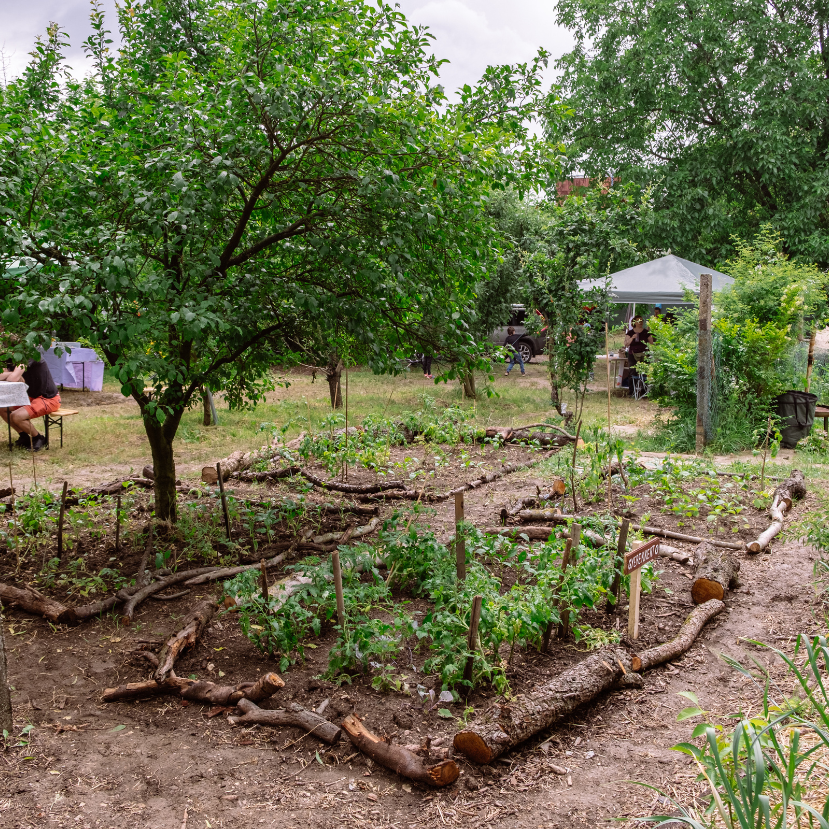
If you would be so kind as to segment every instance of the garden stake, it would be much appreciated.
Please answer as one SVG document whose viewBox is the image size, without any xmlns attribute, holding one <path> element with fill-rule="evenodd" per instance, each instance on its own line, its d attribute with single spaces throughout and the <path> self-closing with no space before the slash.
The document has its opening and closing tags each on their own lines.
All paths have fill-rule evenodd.
<svg viewBox="0 0 829 829">
<path fill-rule="evenodd" d="M 266 563 L 264 558 L 260 559 L 261 579 L 262 598 L 267 608 L 269 597 L 269 592 Z"/>
<path fill-rule="evenodd" d="M 575 563 L 578 556 L 578 546 L 580 541 L 581 531 L 581 525 L 574 522 L 571 528 L 571 534 L 569 540 L 570 544 L 565 549 L 565 558 L 562 563 L 562 583 L 565 576 L 565 571 L 571 562 Z M 569 607 L 565 607 L 561 612 L 561 622 L 559 628 L 559 638 L 566 638 L 570 634 L 569 615 Z"/>
<path fill-rule="evenodd" d="M 231 536 L 230 525 L 226 497 L 223 485 L 223 481 L 221 467 L 221 463 L 217 462 L 216 466 L 220 491 L 220 495 L 223 512 L 227 538 L 230 542 Z"/>
<path fill-rule="evenodd" d="M 764 448 L 762 465 L 761 470 L 761 489 L 760 487 L 761 494 L 764 490 L 764 475 L 767 452 L 772 420 L 771 416 L 769 416 L 767 430 L 764 442 Z"/>
<path fill-rule="evenodd" d="M 556 598 L 556 604 L 559 609 L 559 613 L 560 621 L 558 629 L 558 634 L 559 638 L 563 638 L 566 634 L 566 630 L 569 629 L 569 611 L 562 608 L 561 587 L 563 584 L 567 569 L 569 566 L 572 547 L 572 537 L 568 537 L 565 544 L 565 549 L 561 567 L 562 576 L 558 594 Z"/>
<path fill-rule="evenodd" d="M 34 482 L 33 489 L 37 487 L 36 473 L 35 454 L 33 447 L 33 438 L 30 433 L 29 437 L 30 439 L 30 447 L 32 455 L 33 469 L 33 476 Z"/>
<path fill-rule="evenodd" d="M 621 582 L 622 569 L 624 562 L 624 556 L 630 524 L 629 519 L 623 519 L 618 536 L 616 556 L 614 560 L 614 574 L 605 609 L 608 613 L 615 612 L 618 608 L 620 600 Z"/>
<path fill-rule="evenodd" d="M 458 582 L 464 581 L 466 575 L 465 552 L 465 540 L 462 535 L 460 526 L 464 519 L 464 492 L 455 492 L 455 506 L 456 540 L 455 548 L 456 556 L 456 573 Z"/>
<path fill-rule="evenodd" d="M 579 508 L 578 506 L 575 476 L 575 469 L 580 431 L 582 423 L 579 421 L 573 447 L 573 454 L 570 474 L 572 495 L 574 508 L 574 514 L 578 512 Z"/>
<path fill-rule="evenodd" d="M 336 598 L 337 612 L 338 620 L 341 631 L 345 636 L 345 616 L 342 574 L 340 563 L 339 550 L 332 551 L 332 565 Z"/>
<path fill-rule="evenodd" d="M 547 625 L 544 633 L 541 652 L 545 654 L 548 650 L 554 622 L 550 620 Z M 568 536 L 565 545 L 565 550 L 562 562 L 562 574 L 564 569 L 564 562 L 569 560 L 570 549 L 572 542 Z M 558 591 L 554 589 L 551 599 L 551 606 L 560 607 L 560 585 Z"/>
<path fill-rule="evenodd" d="M 61 498 L 57 531 L 57 537 L 58 557 L 61 561 L 63 557 L 63 530 L 66 502 L 66 497 L 68 485 L 67 481 L 64 481 Z"/>
<path fill-rule="evenodd" d="M 348 477 L 348 461 L 347 463 L 349 441 L 348 424 L 348 388 L 349 384 L 348 377 L 348 372 L 347 359 L 345 362 L 345 451 L 343 456 L 344 464 L 344 480 L 347 481 Z"/>
<path fill-rule="evenodd" d="M 11 511 L 14 515 L 14 530 L 13 534 L 15 550 L 17 557 L 17 570 L 18 572 L 20 567 L 19 550 L 17 544 L 17 525 L 18 521 L 15 506 L 15 492 L 13 480 L 12 461 L 10 457 L 9 464 L 9 469 L 11 493 Z"/>
<path fill-rule="evenodd" d="M 481 612 L 482 596 L 478 595 L 473 598 L 467 644 L 467 650 L 471 653 L 467 658 L 464 670 L 463 677 L 464 682 L 469 683 L 467 693 L 472 690 L 472 681 L 474 662 L 474 654 L 476 647 Z"/>
<path fill-rule="evenodd" d="M 121 501 L 121 495 L 119 494 L 116 499 L 116 523 L 115 546 L 116 555 L 120 554 L 120 523 Z"/>
</svg>

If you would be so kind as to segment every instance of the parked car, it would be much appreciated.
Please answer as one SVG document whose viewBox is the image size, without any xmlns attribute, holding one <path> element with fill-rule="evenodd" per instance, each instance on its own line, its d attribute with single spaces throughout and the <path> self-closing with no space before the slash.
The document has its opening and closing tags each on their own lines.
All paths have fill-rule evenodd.
<svg viewBox="0 0 829 829">
<path fill-rule="evenodd" d="M 524 363 L 528 363 L 537 355 L 543 353 L 546 343 L 546 334 L 543 333 L 539 336 L 534 336 L 528 333 L 525 324 L 527 311 L 524 305 L 511 305 L 511 315 L 507 325 L 494 329 L 489 336 L 489 340 L 493 343 L 502 346 L 506 340 L 508 328 L 514 326 L 516 334 L 521 335 L 521 339 L 517 342 L 516 349 L 520 351 Z"/>
</svg>

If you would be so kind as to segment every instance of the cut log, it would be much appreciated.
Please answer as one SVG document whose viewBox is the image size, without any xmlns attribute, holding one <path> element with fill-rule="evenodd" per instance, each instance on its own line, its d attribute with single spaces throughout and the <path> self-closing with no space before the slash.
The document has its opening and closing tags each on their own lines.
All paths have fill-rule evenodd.
<svg viewBox="0 0 829 829">
<path fill-rule="evenodd" d="M 207 681 L 187 679 L 178 677 L 171 671 L 164 683 L 159 683 L 154 680 L 126 684 L 118 687 L 105 689 L 102 702 L 124 701 L 169 694 L 178 695 L 185 699 L 212 705 L 234 705 L 241 699 L 254 697 L 257 702 L 261 701 L 271 695 L 279 688 L 283 687 L 284 683 L 276 673 L 268 673 L 255 683 L 242 683 L 236 686 L 223 686 Z"/>
<path fill-rule="evenodd" d="M 17 607 L 29 613 L 41 616 L 56 624 L 70 624 L 76 621 L 76 617 L 74 609 L 43 595 L 33 588 L 19 588 L 0 582 L 0 600 L 5 605 L 11 607 Z"/>
<path fill-rule="evenodd" d="M 272 450 L 268 445 L 254 452 L 245 453 L 239 449 L 220 461 L 223 481 L 228 479 L 231 474 L 246 469 L 260 458 L 270 457 Z M 201 481 L 213 485 L 218 483 L 218 473 L 215 464 L 201 468 Z"/>
<path fill-rule="evenodd" d="M 100 487 L 90 490 L 90 494 L 97 495 L 114 495 L 123 492 L 125 488 L 131 485 L 138 488 L 151 489 L 154 487 L 154 481 L 146 478 L 131 478 L 106 484 Z M 67 505 L 71 505 L 77 502 L 78 499 L 67 498 Z"/>
<path fill-rule="evenodd" d="M 650 649 L 636 657 L 617 645 L 603 649 L 541 686 L 502 705 L 496 705 L 478 722 L 457 734 L 454 740 L 454 748 L 478 763 L 489 763 L 504 752 L 570 713 L 579 705 L 589 702 L 602 693 L 615 687 L 636 687 L 642 680 L 631 675 L 676 658 L 689 650 L 707 622 L 723 611 L 724 602 L 711 600 L 694 609 L 683 624 L 677 636 L 668 642 Z"/>
<path fill-rule="evenodd" d="M 725 609 L 725 604 L 721 601 L 713 599 L 699 605 L 691 612 L 683 623 L 678 633 L 673 639 L 652 648 L 646 650 L 639 654 L 641 665 L 640 670 L 644 671 L 677 658 L 689 650 L 707 623 Z"/>
<path fill-rule="evenodd" d="M 238 701 L 237 706 L 244 714 L 240 716 L 232 716 L 228 718 L 228 722 L 233 725 L 252 725 L 256 724 L 272 727 L 292 726 L 302 729 L 309 735 L 313 736 L 330 745 L 337 744 L 342 734 L 342 729 L 321 716 L 300 706 L 296 703 L 292 703 L 282 709 L 272 710 L 263 710 L 250 700 L 242 698 Z"/>
<path fill-rule="evenodd" d="M 158 655 L 159 665 L 153 676 L 156 682 L 163 683 L 172 670 L 179 655 L 187 648 L 194 646 L 199 637 L 209 623 L 216 611 L 216 601 L 211 599 L 200 602 L 185 619 L 180 630 L 170 637 L 164 645 Z"/>
<path fill-rule="evenodd" d="M 707 542 L 702 542 L 694 551 L 695 572 L 692 588 L 692 598 L 695 604 L 701 604 L 711 599 L 723 600 L 726 592 L 735 583 L 740 567 L 740 563 L 733 554 L 726 550 L 719 549 Z"/>
<path fill-rule="evenodd" d="M 454 748 L 474 762 L 485 764 L 491 762 L 505 751 L 570 714 L 578 707 L 613 687 L 626 672 L 636 672 L 640 666 L 637 658 L 618 645 L 598 651 L 576 665 L 526 694 L 517 696 L 508 703 L 493 706 L 481 720 L 461 731 L 454 737 Z"/>
<path fill-rule="evenodd" d="M 760 552 L 767 548 L 772 540 L 781 532 L 785 524 L 785 514 L 790 509 L 793 499 L 803 497 L 806 492 L 804 474 L 798 470 L 794 470 L 789 478 L 779 484 L 775 491 L 769 513 L 772 523 L 758 538 L 747 543 L 746 548 L 749 552 L 756 553 Z"/>
<path fill-rule="evenodd" d="M 459 775 L 459 769 L 454 760 L 448 759 L 431 766 L 426 766 L 421 758 L 405 748 L 385 741 L 368 731 L 356 715 L 352 714 L 343 719 L 342 726 L 354 746 L 375 762 L 405 777 L 430 786 L 441 787 L 450 785 L 456 781 Z"/>
</svg>

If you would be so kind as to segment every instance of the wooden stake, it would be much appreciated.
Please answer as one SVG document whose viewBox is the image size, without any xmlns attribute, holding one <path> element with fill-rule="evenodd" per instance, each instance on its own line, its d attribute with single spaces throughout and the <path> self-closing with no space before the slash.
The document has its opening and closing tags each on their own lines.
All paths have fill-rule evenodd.
<svg viewBox="0 0 829 829">
<path fill-rule="evenodd" d="M 349 444 L 348 421 L 348 402 L 349 392 L 348 369 L 347 359 L 346 359 L 344 368 L 345 372 L 345 443 L 344 466 L 344 480 L 347 481 L 348 477 L 348 448 Z"/>
<path fill-rule="evenodd" d="M 630 575 L 630 599 L 629 604 L 628 637 L 632 640 L 637 640 L 639 632 L 639 614 L 641 587 L 641 567 L 633 571 Z"/>
<path fill-rule="evenodd" d="M 17 545 L 17 528 L 18 520 L 15 507 L 15 492 L 13 480 L 12 461 L 10 457 L 9 464 L 9 469 L 11 493 L 11 502 L 12 512 L 14 516 L 14 530 L 13 535 L 16 554 L 18 558 L 18 571 L 19 569 L 19 553 Z"/>
<path fill-rule="evenodd" d="M 344 599 L 341 567 L 338 549 L 332 552 L 332 565 L 335 589 L 337 610 L 338 620 L 341 631 L 345 633 L 345 618 Z"/>
<path fill-rule="evenodd" d="M 265 560 L 263 557 L 260 561 L 261 581 L 262 599 L 267 607 L 269 600 L 269 588 L 267 576 L 267 569 Z"/>
<path fill-rule="evenodd" d="M 565 550 L 563 555 L 561 568 L 562 572 L 562 584 L 564 579 L 564 573 L 569 563 L 570 553 L 572 543 L 572 539 L 568 537 L 565 544 Z M 542 645 L 542 652 L 547 653 L 553 628 L 552 620 L 548 622 L 544 635 Z M 560 591 L 560 584 L 558 588 L 551 599 L 551 604 L 560 609 L 561 602 Z"/>
<path fill-rule="evenodd" d="M 712 308 L 712 274 L 700 274 L 697 376 L 696 452 L 700 454 L 713 439 L 710 406 L 712 354 L 711 314 Z"/>
<path fill-rule="evenodd" d="M 471 683 L 473 674 L 474 660 L 474 653 L 477 647 L 478 630 L 480 620 L 482 601 L 482 596 L 476 595 L 473 600 L 471 611 L 470 625 L 468 635 L 468 650 L 470 654 L 467 658 L 463 676 L 465 682 L 470 683 L 469 690 L 471 690 Z"/>
<path fill-rule="evenodd" d="M 61 561 L 63 557 L 63 530 L 65 513 L 68 482 L 64 481 L 61 498 L 57 531 L 57 537 L 58 557 Z"/>
<path fill-rule="evenodd" d="M 609 330 L 607 321 L 605 321 L 605 331 L 607 364 L 607 409 L 608 439 L 609 449 L 610 451 L 611 428 L 611 381 L 609 339 Z M 612 458 L 609 450 L 608 464 L 609 462 L 608 475 L 608 505 L 612 510 Z"/>
<path fill-rule="evenodd" d="M 116 500 L 116 523 L 115 546 L 116 555 L 120 554 L 120 523 L 121 501 L 121 495 L 118 493 Z"/>
<path fill-rule="evenodd" d="M 33 438 L 31 434 L 29 434 L 30 442 L 30 447 L 32 456 L 33 468 L 33 478 L 34 482 L 33 489 L 37 488 L 36 470 L 35 455 L 33 444 Z"/>
<path fill-rule="evenodd" d="M 458 583 L 465 580 L 466 573 L 465 550 L 465 539 L 463 538 L 460 525 L 464 520 L 464 492 L 455 492 L 455 506 L 456 540 L 455 546 L 456 558 L 456 571 Z"/>
<path fill-rule="evenodd" d="M 607 613 L 615 612 L 618 608 L 620 600 L 622 571 L 624 564 L 624 556 L 630 524 L 629 519 L 623 519 L 618 535 L 617 550 L 614 562 L 614 574 L 605 609 Z"/>
<path fill-rule="evenodd" d="M 578 555 L 578 545 L 580 541 L 581 533 L 581 525 L 574 522 L 571 528 L 571 533 L 565 548 L 565 554 L 562 563 L 562 584 L 564 580 L 566 571 L 572 561 L 574 564 Z M 569 625 L 569 607 L 563 607 L 560 614 L 561 622 L 559 626 L 559 638 L 566 638 L 569 634 L 570 630 Z"/>
<path fill-rule="evenodd" d="M 229 516 L 227 505 L 226 497 L 223 484 L 223 478 L 221 468 L 221 463 L 217 462 L 216 466 L 220 491 L 220 495 L 223 512 L 227 538 L 229 542 L 231 539 L 231 534 Z"/>
<path fill-rule="evenodd" d="M 575 476 L 575 470 L 579 439 L 582 422 L 579 421 L 573 447 L 573 452 L 570 475 L 574 514 L 579 512 L 579 507 L 577 497 L 577 490 Z"/>
<path fill-rule="evenodd" d="M 769 440 L 772 422 L 771 416 L 769 416 L 767 430 L 764 442 L 764 448 L 761 472 L 761 484 L 760 491 L 764 492 L 764 481 L 765 467 Z"/>
<path fill-rule="evenodd" d="M 1 610 L 0 612 L 0 732 L 4 731 L 9 734 L 11 734 L 13 727 L 12 706 L 8 682 L 7 665 L 4 636 L 4 622 Z"/>
<path fill-rule="evenodd" d="M 814 361 L 814 353 L 816 338 L 816 325 L 811 333 L 808 352 L 805 391 L 806 390 L 807 394 L 810 390 L 810 384 Z"/>
</svg>

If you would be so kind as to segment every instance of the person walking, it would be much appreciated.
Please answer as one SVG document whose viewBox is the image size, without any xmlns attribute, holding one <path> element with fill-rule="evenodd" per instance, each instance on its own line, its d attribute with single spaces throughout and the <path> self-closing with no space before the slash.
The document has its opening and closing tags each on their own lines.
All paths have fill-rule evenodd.
<svg viewBox="0 0 829 829">
<path fill-rule="evenodd" d="M 433 379 L 433 376 L 431 372 L 432 362 L 433 358 L 431 352 L 424 352 L 421 357 L 421 361 L 423 370 L 424 378 L 429 379 Z"/>
<path fill-rule="evenodd" d="M 521 376 L 525 375 L 525 368 L 522 356 L 520 350 L 516 347 L 522 335 L 516 334 L 514 327 L 509 327 L 507 336 L 504 344 L 506 348 L 511 349 L 511 354 L 509 364 L 506 369 L 505 376 L 509 376 L 511 370 L 517 362 L 520 366 L 521 370 Z"/>
</svg>

